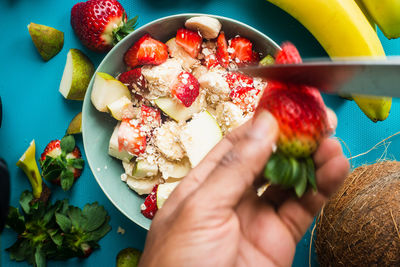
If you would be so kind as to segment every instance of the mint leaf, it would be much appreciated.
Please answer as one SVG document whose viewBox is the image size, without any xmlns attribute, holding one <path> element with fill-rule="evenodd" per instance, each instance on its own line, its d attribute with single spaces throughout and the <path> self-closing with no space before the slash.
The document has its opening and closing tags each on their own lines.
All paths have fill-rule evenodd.
<svg viewBox="0 0 400 267">
<path fill-rule="evenodd" d="M 16 233 L 21 234 L 25 229 L 25 220 L 24 216 L 20 214 L 19 209 L 14 207 L 10 206 L 8 216 L 6 220 L 6 226 L 14 230 Z"/>
<path fill-rule="evenodd" d="M 30 214 L 31 208 L 30 203 L 34 198 L 32 192 L 26 190 L 21 194 L 19 204 L 20 202 L 21 207 L 26 214 Z"/>
<path fill-rule="evenodd" d="M 41 246 L 39 246 L 36 248 L 35 257 L 35 266 L 40 267 L 45 267 L 46 265 L 46 259 L 44 251 L 43 251 Z"/>
<path fill-rule="evenodd" d="M 61 173 L 60 177 L 61 181 L 61 186 L 64 191 L 65 191 L 69 190 L 72 186 L 74 182 L 74 173 L 69 170 L 63 170 Z"/>
<path fill-rule="evenodd" d="M 55 216 L 57 224 L 58 224 L 63 232 L 68 233 L 70 232 L 72 224 L 70 219 L 66 216 L 60 213 L 55 213 Z"/>
<path fill-rule="evenodd" d="M 73 167 L 77 169 L 83 169 L 84 165 L 84 160 L 79 158 L 70 158 L 72 159 L 67 159 L 67 165 Z"/>
<path fill-rule="evenodd" d="M 93 231 L 102 225 L 106 219 L 107 213 L 103 206 L 99 206 L 97 202 L 94 203 L 85 205 L 83 209 L 82 214 L 85 218 L 85 219 L 81 225 L 81 229 L 84 231 L 88 231 L 89 232 Z"/>
<path fill-rule="evenodd" d="M 67 154 L 73 151 L 75 147 L 75 140 L 73 136 L 71 135 L 66 135 L 61 139 L 60 144 L 61 150 Z"/>
</svg>

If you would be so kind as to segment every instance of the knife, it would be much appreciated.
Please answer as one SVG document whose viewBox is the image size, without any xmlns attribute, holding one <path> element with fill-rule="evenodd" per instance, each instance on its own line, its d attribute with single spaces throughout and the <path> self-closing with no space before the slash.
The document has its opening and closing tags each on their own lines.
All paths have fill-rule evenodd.
<svg viewBox="0 0 400 267">
<path fill-rule="evenodd" d="M 251 66 L 239 68 L 238 70 L 250 76 L 263 78 L 267 80 L 277 80 L 289 83 L 302 84 L 312 86 L 317 88 L 322 92 L 330 94 L 351 95 L 368 95 L 394 97 L 400 97 L 400 57 L 394 57 L 389 60 L 362 60 L 352 61 L 344 60 L 334 61 L 310 60 L 306 62 L 298 64 L 279 64 L 264 66 Z"/>
</svg>

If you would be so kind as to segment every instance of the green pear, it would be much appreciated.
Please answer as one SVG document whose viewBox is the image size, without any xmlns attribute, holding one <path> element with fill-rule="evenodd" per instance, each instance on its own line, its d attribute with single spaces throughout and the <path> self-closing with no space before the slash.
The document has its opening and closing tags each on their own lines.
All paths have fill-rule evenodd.
<svg viewBox="0 0 400 267">
<path fill-rule="evenodd" d="M 259 64 L 264 66 L 273 65 L 275 63 L 275 59 L 270 55 L 265 56 L 263 59 L 260 60 Z"/>
<path fill-rule="evenodd" d="M 132 106 L 132 103 L 130 99 L 124 95 L 119 99 L 107 105 L 108 112 L 117 120 L 122 120 L 123 115 L 124 111 L 127 107 Z"/>
<path fill-rule="evenodd" d="M 81 121 L 82 123 L 82 112 L 79 112 L 71 121 L 68 127 L 66 132 L 68 135 L 73 134 L 78 134 L 82 132 Z"/>
<path fill-rule="evenodd" d="M 208 153 L 222 138 L 222 133 L 220 128 L 217 122 L 213 116 L 207 111 L 203 111 L 199 113 L 194 115 L 192 119 L 184 126 L 180 135 L 180 139 L 186 152 L 192 167 L 194 168 Z"/>
<path fill-rule="evenodd" d="M 109 112 L 107 106 L 120 99 L 124 96 L 130 101 L 131 99 L 131 95 L 130 91 L 128 87 L 112 76 L 106 73 L 98 72 L 96 74 L 91 95 L 91 99 L 92 103 L 98 111 L 105 112 Z"/>
<path fill-rule="evenodd" d="M 176 99 L 168 97 L 163 97 L 161 98 L 155 99 L 155 104 L 166 114 L 170 117 L 178 122 L 186 121 L 187 120 L 194 116 L 192 115 L 201 111 L 203 107 L 201 103 L 199 101 L 195 101 L 190 107 L 186 107 L 181 103 L 176 100 Z"/>
<path fill-rule="evenodd" d="M 32 23 L 28 24 L 28 30 L 32 39 L 32 40 L 43 60 L 48 61 L 61 51 L 64 43 L 64 33 L 54 28 L 48 26 Z"/>
<path fill-rule="evenodd" d="M 176 182 L 167 182 L 159 185 L 157 189 L 156 198 L 156 204 L 158 209 L 161 209 L 165 202 L 180 182 L 178 181 Z"/>
<path fill-rule="evenodd" d="M 38 167 L 35 156 L 35 142 L 36 141 L 32 140 L 29 147 L 28 148 L 21 157 L 16 164 L 16 165 L 22 169 L 27 176 L 31 184 L 34 197 L 38 199 L 41 195 L 42 191 L 42 180 Z"/>
<path fill-rule="evenodd" d="M 125 248 L 118 253 L 116 263 L 116 267 L 137 267 L 142 253 L 138 250 L 133 248 Z"/>
<path fill-rule="evenodd" d="M 64 70 L 59 89 L 60 93 L 67 99 L 74 100 L 83 100 L 88 86 L 92 76 L 94 72 L 94 66 L 90 59 L 81 51 L 77 49 L 70 49 L 67 55 L 67 58 Z"/>
</svg>

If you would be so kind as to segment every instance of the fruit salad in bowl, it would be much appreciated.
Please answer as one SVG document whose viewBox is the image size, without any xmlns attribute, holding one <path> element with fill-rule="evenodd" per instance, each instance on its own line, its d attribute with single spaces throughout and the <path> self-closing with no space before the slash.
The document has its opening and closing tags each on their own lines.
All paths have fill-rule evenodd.
<svg viewBox="0 0 400 267">
<path fill-rule="evenodd" d="M 247 76 L 237 71 L 238 67 L 258 64 L 265 58 L 262 62 L 269 61 L 279 48 L 274 42 L 259 32 L 243 24 L 226 18 L 199 14 L 185 14 L 165 18 L 154 22 L 139 29 L 130 35 L 119 44 L 107 55 L 94 76 L 85 99 L 83 115 L 83 137 L 90 166 L 99 183 L 114 204 L 132 219 L 127 213 L 135 214 L 134 221 L 147 228 L 152 218 L 178 184 L 206 155 L 225 135 L 248 120 L 252 117 L 266 84 L 261 78 Z M 113 191 L 107 186 L 112 183 L 119 184 L 117 191 Z M 106 66 L 108 59 L 120 63 Z M 122 194 L 128 196 L 127 189 L 132 197 L 121 198 Z M 96 151 L 104 153 L 101 157 Z M 128 199 L 135 200 L 127 204 Z M 103 167 L 100 162 L 107 162 Z M 110 173 L 109 164 L 113 169 Z M 122 201 L 124 207 L 119 206 Z M 111 188 L 117 188 L 115 184 Z"/>
</svg>

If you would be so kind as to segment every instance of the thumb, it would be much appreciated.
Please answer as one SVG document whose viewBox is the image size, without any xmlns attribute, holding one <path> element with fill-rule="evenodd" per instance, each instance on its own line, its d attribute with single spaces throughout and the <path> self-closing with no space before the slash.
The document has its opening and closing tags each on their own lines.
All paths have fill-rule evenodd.
<svg viewBox="0 0 400 267">
<path fill-rule="evenodd" d="M 213 206 L 218 205 L 225 207 L 231 207 L 236 205 L 240 200 L 245 191 L 251 186 L 258 175 L 262 170 L 272 152 L 272 147 L 274 146 L 278 136 L 278 125 L 272 114 L 266 111 L 261 111 L 250 122 L 241 126 L 247 129 L 238 129 L 234 131 L 226 136 L 227 140 L 232 143 L 232 149 L 228 150 L 219 162 L 217 166 L 210 174 L 206 180 L 198 189 L 193 197 L 201 200 L 204 204 Z"/>
</svg>

